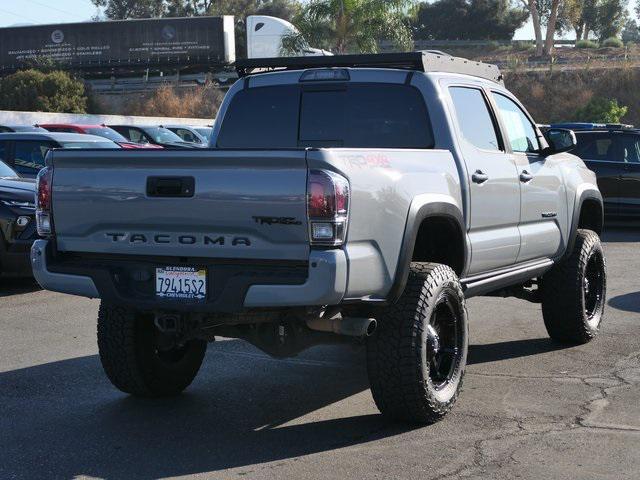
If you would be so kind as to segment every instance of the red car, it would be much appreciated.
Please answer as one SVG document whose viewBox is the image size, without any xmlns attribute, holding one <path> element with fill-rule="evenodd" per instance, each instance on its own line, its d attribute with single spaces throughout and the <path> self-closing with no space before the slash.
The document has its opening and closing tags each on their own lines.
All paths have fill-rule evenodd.
<svg viewBox="0 0 640 480">
<path fill-rule="evenodd" d="M 163 147 L 157 145 L 136 143 L 132 142 L 116 131 L 105 125 L 91 125 L 69 124 L 40 124 L 38 126 L 52 132 L 62 132 L 88 134 L 100 136 L 116 142 L 124 149 L 136 149 L 149 148 L 155 149 Z"/>
</svg>

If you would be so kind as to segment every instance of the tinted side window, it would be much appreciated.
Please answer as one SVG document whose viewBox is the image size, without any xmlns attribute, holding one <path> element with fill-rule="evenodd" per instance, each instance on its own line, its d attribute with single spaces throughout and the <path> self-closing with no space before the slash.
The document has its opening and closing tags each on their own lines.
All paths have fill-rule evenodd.
<svg viewBox="0 0 640 480">
<path fill-rule="evenodd" d="M 218 138 L 218 146 L 222 148 L 293 148 L 297 146 L 297 137 L 299 109 L 299 88 L 295 86 L 280 86 L 276 87 L 253 88 L 242 90 L 236 94 L 224 118 L 221 131 Z"/>
<path fill-rule="evenodd" d="M 0 141 L 0 162 L 6 161 L 7 159 L 6 148 L 6 142 L 4 141 Z"/>
<path fill-rule="evenodd" d="M 540 150 L 539 142 L 537 138 L 535 129 L 529 119 L 518 105 L 504 95 L 493 93 L 493 96 L 498 108 L 500 116 L 507 131 L 506 133 L 513 152 L 536 152 Z"/>
<path fill-rule="evenodd" d="M 607 133 L 586 133 L 576 132 L 577 145 L 573 153 L 585 160 L 606 161 L 625 161 L 620 158 L 616 158 L 615 148 L 613 139 L 611 135 Z"/>
<path fill-rule="evenodd" d="M 45 156 L 48 150 L 54 145 L 50 142 L 36 141 L 15 141 L 15 168 L 18 173 L 34 173 L 41 169 L 45 164 Z"/>
<path fill-rule="evenodd" d="M 474 88 L 458 87 L 451 87 L 450 92 L 452 98 L 459 127 L 464 138 L 479 149 L 499 151 L 500 149 L 494 123 L 490 113 L 482 91 Z"/>
</svg>

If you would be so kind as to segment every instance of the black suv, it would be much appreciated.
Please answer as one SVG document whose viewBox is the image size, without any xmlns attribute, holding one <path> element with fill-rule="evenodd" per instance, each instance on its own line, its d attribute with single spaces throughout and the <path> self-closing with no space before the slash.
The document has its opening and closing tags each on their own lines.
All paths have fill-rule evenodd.
<svg viewBox="0 0 640 480">
<path fill-rule="evenodd" d="M 580 157 L 597 176 L 599 188 L 604 197 L 605 215 L 609 217 L 640 217 L 640 130 L 628 125 L 615 125 L 580 123 L 551 124 L 551 128 L 566 128 L 574 131 L 577 139 L 577 146 L 570 152 Z"/>
<path fill-rule="evenodd" d="M 32 275 L 30 259 L 30 249 L 32 244 L 37 237 L 35 217 L 35 180 L 22 178 L 12 169 L 0 160 L 0 277 L 26 277 Z"/>
</svg>

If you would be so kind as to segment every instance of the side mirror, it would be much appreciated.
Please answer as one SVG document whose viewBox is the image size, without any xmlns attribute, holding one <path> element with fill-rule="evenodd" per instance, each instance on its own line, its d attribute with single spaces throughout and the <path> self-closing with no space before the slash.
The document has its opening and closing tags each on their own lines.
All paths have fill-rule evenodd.
<svg viewBox="0 0 640 480">
<path fill-rule="evenodd" d="M 545 131 L 545 136 L 548 142 L 549 146 L 544 153 L 548 155 L 568 151 L 576 147 L 577 141 L 575 134 L 572 130 L 568 129 L 555 128 L 551 128 Z"/>
</svg>

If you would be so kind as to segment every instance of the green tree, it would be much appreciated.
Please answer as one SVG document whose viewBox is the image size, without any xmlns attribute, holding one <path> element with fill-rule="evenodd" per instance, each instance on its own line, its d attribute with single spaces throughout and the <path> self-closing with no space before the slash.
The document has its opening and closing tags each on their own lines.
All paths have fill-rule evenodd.
<svg viewBox="0 0 640 480">
<path fill-rule="evenodd" d="M 87 100 L 83 82 L 73 78 L 66 72 L 56 71 L 45 73 L 35 70 L 24 70 L 5 77 L 0 82 L 0 109 L 5 110 L 54 112 L 61 113 L 85 113 L 87 106 Z"/>
<path fill-rule="evenodd" d="M 438 0 L 433 3 L 422 2 L 418 7 L 413 25 L 416 39 L 436 39 L 459 40 L 467 39 L 476 40 L 508 40 L 512 39 L 516 30 L 523 26 L 529 16 L 527 10 L 521 7 L 514 7 L 509 0 Z"/>
<path fill-rule="evenodd" d="M 166 7 L 164 0 L 91 0 L 95 7 L 104 8 L 104 15 L 109 19 L 114 20 L 118 20 L 136 18 L 150 18 L 162 16 L 165 11 Z"/>
<path fill-rule="evenodd" d="M 639 43 L 640 41 L 640 29 L 636 20 L 632 19 L 628 19 L 621 33 L 621 37 L 622 41 L 626 43 L 628 42 Z"/>
<path fill-rule="evenodd" d="M 378 45 L 381 40 L 390 40 L 400 49 L 407 50 L 414 49 L 411 31 L 407 21 L 407 13 L 414 2 L 410 0 L 312 0 L 304 5 L 300 14 L 296 17 L 294 22 L 301 32 L 301 37 L 289 39 L 285 48 L 295 48 L 296 40 L 303 38 L 314 46 L 329 49 L 339 54 L 350 53 L 374 53 L 378 51 Z"/>
<path fill-rule="evenodd" d="M 600 97 L 593 97 L 589 102 L 575 112 L 572 118 L 576 121 L 583 122 L 606 123 L 620 123 L 621 119 L 626 115 L 629 107 L 619 105 L 617 99 L 608 99 Z"/>
<path fill-rule="evenodd" d="M 553 51 L 555 35 L 557 30 L 562 28 L 562 20 L 561 13 L 564 9 L 566 2 L 572 0 L 521 0 L 522 4 L 527 8 L 531 16 L 531 21 L 533 26 L 536 44 L 536 56 L 550 56 Z M 543 42 L 542 31 L 542 25 L 546 26 L 546 34 Z"/>
<path fill-rule="evenodd" d="M 246 16 L 255 14 L 276 16 L 289 20 L 298 13 L 300 6 L 298 0 L 91 0 L 97 7 L 104 8 L 104 14 L 106 18 L 114 20 L 134 18 L 169 17 L 181 17 L 211 15 L 235 15 L 239 21 L 243 21 Z"/>
<path fill-rule="evenodd" d="M 601 41 L 611 37 L 618 37 L 620 34 L 628 17 L 627 10 L 627 0 L 601 0 L 598 10 L 597 20 L 594 26 L 594 31 Z"/>
</svg>

